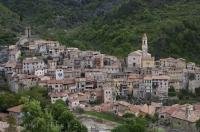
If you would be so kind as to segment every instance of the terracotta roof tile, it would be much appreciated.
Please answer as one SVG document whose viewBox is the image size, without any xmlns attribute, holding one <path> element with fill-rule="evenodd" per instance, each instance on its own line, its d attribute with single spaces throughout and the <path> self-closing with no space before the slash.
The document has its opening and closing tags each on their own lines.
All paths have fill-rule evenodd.
<svg viewBox="0 0 200 132">
<path fill-rule="evenodd" d="M 54 93 L 49 93 L 50 97 L 64 97 L 68 96 L 68 93 L 66 92 L 56 92 Z"/>
<path fill-rule="evenodd" d="M 22 109 L 23 105 L 17 105 L 19 106 L 15 106 L 7 109 L 8 112 L 13 112 L 18 113 L 22 112 Z"/>
</svg>

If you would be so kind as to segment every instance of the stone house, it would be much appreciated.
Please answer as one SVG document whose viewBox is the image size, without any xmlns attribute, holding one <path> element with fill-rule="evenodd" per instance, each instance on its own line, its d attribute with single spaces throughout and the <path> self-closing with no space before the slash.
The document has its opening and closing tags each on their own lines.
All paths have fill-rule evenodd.
<svg viewBox="0 0 200 132">
<path fill-rule="evenodd" d="M 159 61 L 161 69 L 162 68 L 170 68 L 181 69 L 179 70 L 184 69 L 186 68 L 186 60 L 182 58 L 174 59 L 176 58 L 168 57 L 170 58 L 160 59 Z"/>
<path fill-rule="evenodd" d="M 65 92 L 63 91 L 67 90 L 67 84 L 65 84 L 64 80 L 60 80 L 50 79 L 52 80 L 48 80 L 47 83 L 47 88 L 49 92 Z"/>
<path fill-rule="evenodd" d="M 113 109 L 114 103 L 102 103 L 102 104 L 94 106 L 93 110 L 99 112 L 113 112 Z"/>
<path fill-rule="evenodd" d="M 93 68 L 93 59 L 92 61 L 91 57 L 83 57 L 83 58 L 81 61 L 80 59 L 78 65 L 80 62 L 80 66 L 82 66 L 79 68 L 85 69 L 83 68 L 89 69 Z M 77 66 L 77 62 L 75 63 Z M 78 68 L 80 67 L 75 67 Z"/>
<path fill-rule="evenodd" d="M 51 44 L 49 47 L 48 45 L 48 50 L 47 51 L 49 52 L 47 52 L 49 56 L 54 57 L 60 57 L 62 53 L 63 55 L 64 52 L 64 46 L 55 45 L 57 46 L 53 45 L 53 47 Z"/>
<path fill-rule="evenodd" d="M 153 95 L 156 96 L 157 96 L 162 99 L 165 98 L 169 97 L 168 96 L 169 82 L 169 78 L 170 80 L 169 76 L 165 76 L 163 75 L 161 76 L 153 76 L 152 79 L 153 79 L 152 81 Z"/>
<path fill-rule="evenodd" d="M 12 77 L 9 81 L 9 89 L 13 92 L 17 93 L 18 92 L 20 88 L 19 79 L 17 75 L 16 75 L 12 76 Z"/>
<path fill-rule="evenodd" d="M 160 121 L 161 122 L 163 121 L 169 123 L 172 128 L 176 129 L 180 129 L 183 131 L 189 132 L 187 131 L 194 132 L 198 132 L 198 131 L 196 127 L 196 120 L 197 122 L 200 118 L 200 108 L 198 104 L 191 105 L 189 104 L 180 105 L 176 104 L 176 105 L 164 107 L 159 110 L 158 113 Z"/>
<path fill-rule="evenodd" d="M 81 60 L 83 59 L 77 58 L 73 60 L 69 60 L 69 61 L 67 65 L 67 66 L 72 67 L 75 69 L 80 69 L 85 67 L 84 62 Z"/>
<path fill-rule="evenodd" d="M 14 50 L 10 50 L 9 53 L 9 60 L 12 61 L 17 61 L 21 55 L 21 51 L 17 49 L 12 49 Z"/>
<path fill-rule="evenodd" d="M 15 67 L 17 66 L 17 62 L 15 61 L 9 61 L 5 64 L 4 69 L 5 67 L 5 73 L 7 74 L 11 74 L 15 72 Z"/>
<path fill-rule="evenodd" d="M 75 79 L 76 81 L 76 87 L 77 91 L 79 91 L 80 92 L 85 90 L 86 84 L 86 78 L 77 78 Z"/>
<path fill-rule="evenodd" d="M 94 79 L 90 78 L 86 78 L 85 89 L 85 91 L 90 91 L 95 89 L 96 87 L 96 81 Z"/>
<path fill-rule="evenodd" d="M 129 93 L 129 89 L 128 85 L 127 80 L 126 80 L 123 78 L 115 78 L 117 79 L 113 79 L 113 86 L 114 86 L 116 90 L 116 94 L 121 97 L 127 97 L 128 93 Z"/>
<path fill-rule="evenodd" d="M 184 72 L 185 74 L 184 70 L 178 69 L 174 69 L 176 70 L 169 70 L 168 69 L 167 74 L 170 78 L 170 82 L 169 80 L 170 84 L 170 86 L 173 86 L 177 92 L 178 91 L 179 91 L 184 88 L 184 75 L 185 77 Z"/>
<path fill-rule="evenodd" d="M 12 91 L 16 93 L 20 91 L 27 90 L 29 90 L 29 88 L 37 85 L 39 80 L 39 78 L 38 77 L 34 75 L 20 74 L 13 74 L 13 75 L 7 78 L 9 83 L 10 89 Z"/>
<path fill-rule="evenodd" d="M 123 116 L 126 113 L 131 113 L 135 115 L 136 116 L 141 116 L 139 115 L 143 116 L 148 115 L 154 116 L 154 115 L 156 111 L 156 107 L 152 105 L 143 104 L 139 105 L 134 105 L 124 101 L 116 101 L 113 106 L 113 112 L 119 116 Z"/>
<path fill-rule="evenodd" d="M 48 68 L 51 69 L 56 69 L 57 67 L 57 60 L 53 59 L 54 60 L 48 60 Z"/>
<path fill-rule="evenodd" d="M 75 68 L 75 64 L 79 69 L 81 66 L 79 59 L 77 62 L 76 60 L 78 59 L 74 59 L 64 58 L 63 61 L 63 66 L 67 66 L 65 67 L 69 68 L 73 70 Z"/>
<path fill-rule="evenodd" d="M 22 64 L 18 62 L 14 61 L 8 61 L 5 65 L 4 69 L 7 76 L 9 74 L 15 74 L 13 73 L 20 74 L 22 73 Z"/>
<path fill-rule="evenodd" d="M 65 78 L 77 78 L 81 77 L 81 70 L 71 70 L 67 68 L 63 68 L 64 72 Z"/>
<path fill-rule="evenodd" d="M 23 72 L 27 74 L 33 74 L 34 73 L 36 69 L 42 69 L 46 68 L 46 65 L 43 60 L 39 59 L 35 57 L 31 58 L 27 58 L 23 60 Z"/>
<path fill-rule="evenodd" d="M 70 48 L 66 48 L 65 51 L 65 55 L 68 59 L 72 60 L 76 58 L 79 58 L 80 50 L 78 48 L 68 47 Z"/>
<path fill-rule="evenodd" d="M 139 96 L 143 98 L 147 98 L 152 95 L 152 96 L 159 97 L 161 99 L 166 98 L 168 97 L 169 81 L 170 78 L 169 77 L 164 75 L 159 75 L 161 76 L 145 76 L 143 79 L 143 83 L 141 84 L 139 84 Z"/>
<path fill-rule="evenodd" d="M 99 69 L 104 67 L 104 60 L 103 62 L 104 55 L 102 54 L 97 55 L 93 56 L 93 58 L 94 68 L 98 68 Z"/>
<path fill-rule="evenodd" d="M 75 89 L 74 86 L 75 88 L 75 80 L 73 79 L 66 79 L 62 80 L 50 79 L 52 80 L 47 80 L 47 87 L 49 92 L 59 92 L 70 91 L 72 88 Z"/>
<path fill-rule="evenodd" d="M 82 104 L 87 105 L 89 103 L 90 97 L 91 96 L 89 92 L 82 93 L 80 92 L 76 94 L 78 94 L 78 99 L 80 104 Z"/>
<path fill-rule="evenodd" d="M 187 63 L 187 66 L 186 66 L 188 70 L 193 71 L 195 70 L 196 66 L 196 64 L 192 62 Z"/>
<path fill-rule="evenodd" d="M 52 92 L 54 93 L 49 93 L 49 95 L 51 99 L 51 103 L 55 103 L 57 100 L 61 100 L 65 102 L 67 101 L 69 97 L 68 98 L 68 93 L 64 92 Z"/>
<path fill-rule="evenodd" d="M 95 80 L 104 81 L 106 79 L 107 75 L 107 74 L 100 69 L 86 69 L 84 70 L 85 72 L 85 77 L 87 78 L 91 78 Z"/>
<path fill-rule="evenodd" d="M 34 75 L 20 74 L 19 75 L 19 81 L 20 85 L 22 88 L 23 89 L 28 89 L 33 86 L 37 85 L 38 83 L 39 78 L 38 77 Z"/>
<path fill-rule="evenodd" d="M 80 106 L 79 100 L 78 99 L 78 95 L 76 94 L 77 95 L 73 94 L 69 96 L 68 103 L 70 109 L 74 110 Z"/>
<path fill-rule="evenodd" d="M 199 70 L 195 70 L 195 73 L 193 74 L 194 76 L 194 78 L 189 80 L 189 82 L 188 86 L 189 90 L 193 93 L 195 93 L 195 89 L 200 87 L 200 71 Z"/>
<path fill-rule="evenodd" d="M 104 95 L 103 93 L 104 97 L 104 103 L 113 102 L 116 100 L 115 87 L 113 87 L 110 83 L 109 85 L 108 83 L 104 85 L 103 89 L 104 93 L 103 91 Z"/>
<path fill-rule="evenodd" d="M 119 73 L 121 68 L 121 67 L 117 65 L 113 65 L 111 66 L 104 66 L 103 71 L 104 72 L 110 74 Z"/>
<path fill-rule="evenodd" d="M 125 111 L 128 111 L 131 105 L 132 104 L 127 103 L 129 102 L 122 101 L 118 101 L 114 103 L 112 110 L 114 113 L 120 116 L 124 116 L 122 115 L 125 114 Z"/>
<path fill-rule="evenodd" d="M 47 69 L 36 69 L 34 75 L 39 76 L 37 77 L 41 76 L 45 76 L 46 72 L 47 74 Z"/>
</svg>

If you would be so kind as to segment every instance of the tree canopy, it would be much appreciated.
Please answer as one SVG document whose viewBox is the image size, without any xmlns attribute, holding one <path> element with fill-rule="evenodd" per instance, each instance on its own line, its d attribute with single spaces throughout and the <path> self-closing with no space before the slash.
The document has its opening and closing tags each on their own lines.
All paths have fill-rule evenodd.
<svg viewBox="0 0 200 132">
<path fill-rule="evenodd" d="M 138 118 L 134 117 L 136 118 L 128 118 L 125 123 L 126 124 L 123 124 L 113 129 L 112 132 L 145 132 L 147 125 L 147 121 L 143 118 Z"/>
<path fill-rule="evenodd" d="M 26 131 L 35 132 L 35 131 L 44 132 L 59 132 L 61 131 L 66 132 L 64 131 L 71 132 L 87 132 L 87 128 L 78 121 L 71 112 L 67 108 L 65 103 L 61 101 L 57 101 L 56 103 L 44 108 L 42 108 L 40 102 L 34 99 L 30 99 L 32 100 L 25 100 L 25 102 L 23 108 L 23 121 L 22 125 L 23 125 Z"/>
</svg>

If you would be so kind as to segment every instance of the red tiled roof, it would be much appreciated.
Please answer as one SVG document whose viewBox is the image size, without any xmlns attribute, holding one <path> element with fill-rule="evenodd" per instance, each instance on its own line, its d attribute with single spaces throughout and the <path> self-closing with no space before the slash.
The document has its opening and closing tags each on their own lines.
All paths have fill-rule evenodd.
<svg viewBox="0 0 200 132">
<path fill-rule="evenodd" d="M 49 94 L 51 98 L 52 97 L 64 97 L 68 96 L 68 93 L 64 92 L 54 92 L 56 93 L 51 93 Z"/>
<path fill-rule="evenodd" d="M 59 80 L 51 79 L 52 80 L 48 80 L 47 83 L 50 84 L 63 84 L 65 82 L 63 80 Z"/>
<path fill-rule="evenodd" d="M 200 113 L 196 111 L 191 111 L 189 115 L 188 113 L 188 117 L 185 110 L 178 110 L 174 112 L 171 116 L 178 119 L 184 120 L 190 122 L 195 122 L 200 119 Z"/>
<path fill-rule="evenodd" d="M 8 61 L 5 65 L 5 67 L 9 67 L 14 68 L 16 67 L 17 63 L 16 61 Z"/>
<path fill-rule="evenodd" d="M 194 107 L 195 110 L 199 110 L 200 112 L 200 104 L 195 104 Z"/>
<path fill-rule="evenodd" d="M 7 109 L 8 112 L 13 112 L 18 113 L 22 112 L 22 109 L 23 105 L 17 105 L 19 106 L 15 106 Z"/>
<path fill-rule="evenodd" d="M 50 79 L 52 80 L 48 80 L 47 83 L 50 84 L 75 84 L 75 80 L 73 79 L 66 79 L 62 80 Z"/>
<path fill-rule="evenodd" d="M 25 79 L 38 78 L 36 75 L 31 75 L 25 74 L 21 74 L 20 79 Z"/>
<path fill-rule="evenodd" d="M 23 63 L 32 63 L 43 62 L 43 60 L 36 58 L 27 58 L 23 60 Z"/>
</svg>

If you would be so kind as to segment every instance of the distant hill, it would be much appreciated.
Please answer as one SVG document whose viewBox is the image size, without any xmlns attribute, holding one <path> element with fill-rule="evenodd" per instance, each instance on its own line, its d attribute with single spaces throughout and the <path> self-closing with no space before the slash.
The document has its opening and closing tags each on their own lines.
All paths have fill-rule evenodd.
<svg viewBox="0 0 200 132">
<path fill-rule="evenodd" d="M 78 47 L 82 49 L 90 49 L 99 50 L 105 53 L 112 54 L 121 57 L 127 56 L 128 53 L 141 47 L 141 35 L 145 32 L 147 33 L 149 40 L 150 51 L 158 58 L 171 56 L 174 57 L 181 57 L 200 63 L 200 15 L 200 0 L 33 0 L 0 0 L 0 1 L 4 6 L 3 7 L 16 15 L 12 20 L 19 24 L 15 25 L 7 24 L 11 26 L 4 26 L 4 29 L 15 33 L 20 26 L 29 25 L 33 26 L 34 32 L 41 35 L 41 37 L 59 40 L 59 41 L 68 46 Z M 9 14 L 3 15 L 9 18 Z"/>
</svg>

